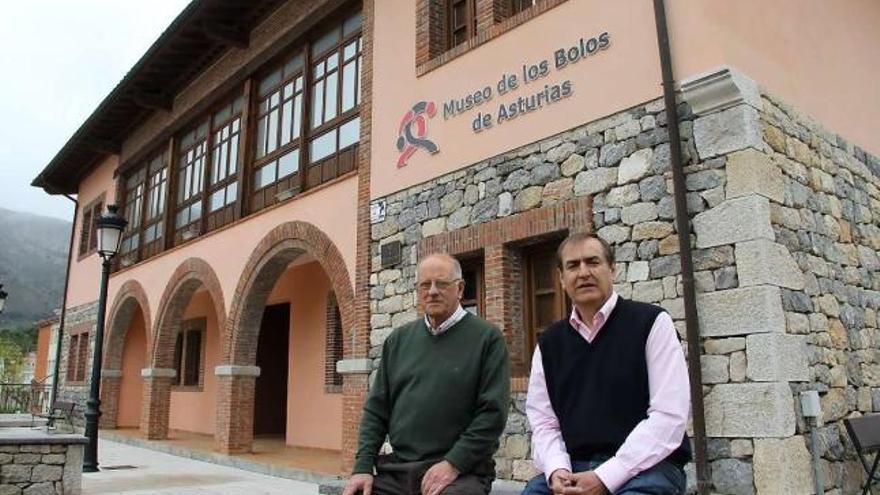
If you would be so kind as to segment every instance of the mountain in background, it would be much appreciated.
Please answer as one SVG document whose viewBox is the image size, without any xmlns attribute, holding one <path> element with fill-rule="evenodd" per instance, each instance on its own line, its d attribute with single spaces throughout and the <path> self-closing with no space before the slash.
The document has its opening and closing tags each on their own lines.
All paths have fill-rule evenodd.
<svg viewBox="0 0 880 495">
<path fill-rule="evenodd" d="M 9 294 L 4 312 L 0 317 L 0 328 L 32 323 L 52 315 L 53 310 L 60 307 L 65 276 L 71 223 L 63 220 L 0 208 L 0 283 Z"/>
</svg>

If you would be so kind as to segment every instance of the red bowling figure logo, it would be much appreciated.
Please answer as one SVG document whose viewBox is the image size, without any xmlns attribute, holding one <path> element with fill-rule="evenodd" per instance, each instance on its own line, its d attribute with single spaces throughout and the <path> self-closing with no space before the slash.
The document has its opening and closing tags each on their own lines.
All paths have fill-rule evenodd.
<svg viewBox="0 0 880 495">
<path fill-rule="evenodd" d="M 423 149 L 432 154 L 436 154 L 440 148 L 433 142 L 427 138 L 428 131 L 427 120 L 433 117 L 436 113 L 436 106 L 434 102 L 419 101 L 403 117 L 400 121 L 396 146 L 400 154 L 397 161 L 398 169 L 406 166 L 409 159 L 419 149 Z"/>
</svg>

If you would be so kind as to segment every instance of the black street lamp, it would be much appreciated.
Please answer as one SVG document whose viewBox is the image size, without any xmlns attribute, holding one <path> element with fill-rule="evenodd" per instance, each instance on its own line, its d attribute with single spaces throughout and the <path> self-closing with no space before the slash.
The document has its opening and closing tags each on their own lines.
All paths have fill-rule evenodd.
<svg viewBox="0 0 880 495">
<path fill-rule="evenodd" d="M 0 284 L 0 314 L 2 314 L 4 310 L 8 294 L 7 292 L 2 290 L 3 284 Z"/>
<path fill-rule="evenodd" d="M 95 347 L 92 366 L 89 398 L 86 405 L 85 420 L 85 432 L 88 442 L 84 455 L 83 472 L 98 472 L 98 420 L 100 416 L 100 379 L 102 362 L 104 324 L 108 281 L 113 259 L 119 250 L 123 232 L 127 224 L 126 220 L 117 214 L 118 208 L 114 205 L 107 205 L 108 214 L 102 216 L 97 220 L 98 252 L 103 259 L 95 338 Z"/>
</svg>

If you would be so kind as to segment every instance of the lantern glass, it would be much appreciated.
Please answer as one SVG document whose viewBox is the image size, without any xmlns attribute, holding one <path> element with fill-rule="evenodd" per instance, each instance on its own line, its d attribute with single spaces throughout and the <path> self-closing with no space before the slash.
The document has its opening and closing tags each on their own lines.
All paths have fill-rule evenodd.
<svg viewBox="0 0 880 495">
<path fill-rule="evenodd" d="M 127 224 L 126 220 L 117 214 L 117 207 L 114 205 L 108 205 L 108 214 L 104 215 L 99 218 L 97 223 L 98 245 L 98 252 L 104 259 L 108 260 L 114 257 L 119 251 L 123 232 Z"/>
</svg>

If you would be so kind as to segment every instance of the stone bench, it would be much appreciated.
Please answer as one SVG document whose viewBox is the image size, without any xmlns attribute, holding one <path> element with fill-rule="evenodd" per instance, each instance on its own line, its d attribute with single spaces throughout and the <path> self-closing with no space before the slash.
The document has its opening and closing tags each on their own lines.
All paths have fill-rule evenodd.
<svg viewBox="0 0 880 495">
<path fill-rule="evenodd" d="M 69 495 L 79 495 L 81 491 L 81 477 L 84 447 L 88 440 L 84 436 L 73 434 L 51 434 L 29 428 L 2 428 L 0 432 L 0 493 L 47 493 Z"/>
<path fill-rule="evenodd" d="M 491 495 L 519 495 L 524 487 L 523 483 L 506 480 L 495 480 L 491 493 Z M 336 480 L 331 482 L 323 483 L 319 487 L 319 493 L 322 495 L 341 495 L 348 480 Z"/>
</svg>

